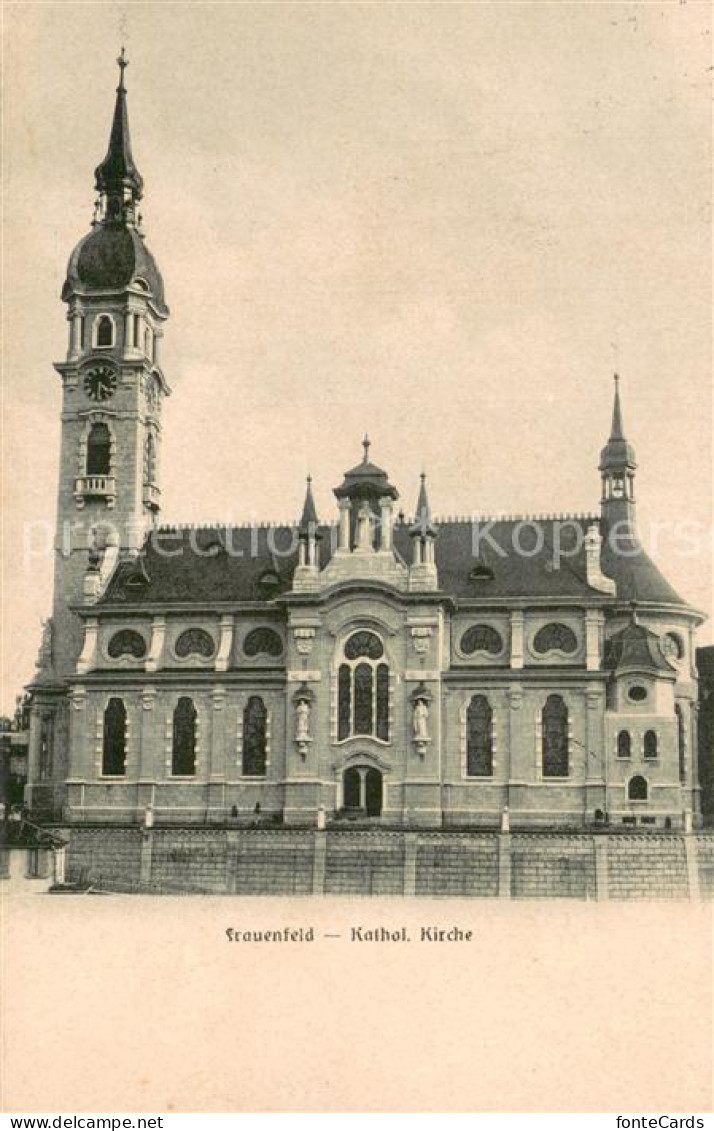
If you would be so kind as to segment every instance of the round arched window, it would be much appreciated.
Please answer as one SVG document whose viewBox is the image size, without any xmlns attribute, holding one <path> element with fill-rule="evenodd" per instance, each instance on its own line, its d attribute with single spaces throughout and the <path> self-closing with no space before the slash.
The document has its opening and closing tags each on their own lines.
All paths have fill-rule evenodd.
<svg viewBox="0 0 714 1131">
<path fill-rule="evenodd" d="M 340 665 L 338 673 L 338 740 L 361 735 L 370 735 L 386 742 L 389 738 L 389 667 L 383 659 L 384 651 L 383 643 L 375 633 L 361 629 L 348 638 L 344 648 L 344 661 Z"/>
<path fill-rule="evenodd" d="M 146 655 L 147 646 L 143 636 L 137 631 L 130 629 L 123 629 L 113 635 L 108 646 L 108 653 L 111 658 L 116 659 L 126 655 L 140 660 Z"/>
<path fill-rule="evenodd" d="M 244 645 L 244 653 L 251 658 L 262 654 L 274 657 L 280 656 L 283 651 L 283 644 L 279 634 L 269 627 L 261 627 L 251 630 L 246 637 Z"/>
<path fill-rule="evenodd" d="M 180 658 L 186 658 L 193 655 L 205 658 L 209 658 L 213 656 L 215 649 L 214 639 L 206 630 L 197 627 L 185 630 L 178 637 L 175 646 L 175 653 Z"/>
<path fill-rule="evenodd" d="M 460 640 L 460 648 L 463 654 L 471 655 L 477 652 L 483 652 L 493 655 L 499 655 L 503 649 L 503 641 L 497 630 L 489 625 L 474 625 L 465 631 Z"/>
<path fill-rule="evenodd" d="M 566 654 L 571 654 L 576 652 L 578 645 L 577 638 L 573 630 L 564 624 L 555 622 L 544 626 L 536 633 L 533 643 L 535 652 L 543 654 L 553 651 L 559 651 Z"/>
<path fill-rule="evenodd" d="M 648 785 L 646 779 L 640 775 L 636 775 L 628 782 L 628 799 L 631 801 L 646 801 L 648 798 Z"/>
</svg>

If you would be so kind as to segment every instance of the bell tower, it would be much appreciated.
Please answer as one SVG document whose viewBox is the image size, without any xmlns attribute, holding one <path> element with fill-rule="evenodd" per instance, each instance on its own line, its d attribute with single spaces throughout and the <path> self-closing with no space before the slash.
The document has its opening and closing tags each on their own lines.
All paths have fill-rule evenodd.
<svg viewBox="0 0 714 1131">
<path fill-rule="evenodd" d="M 70 256 L 62 297 L 68 308 L 69 338 L 66 360 L 55 364 L 63 385 L 60 468 L 55 555 L 54 607 L 51 628 L 51 670 L 55 680 L 73 674 L 80 643 L 80 625 L 70 606 L 96 599 L 118 555 L 137 554 L 160 509 L 159 461 L 161 442 L 161 412 L 163 399 L 170 391 L 161 368 L 160 345 L 168 312 L 161 275 L 144 239 L 139 208 L 144 186 L 132 154 L 124 73 L 128 64 L 123 50 L 118 60 L 119 78 L 107 153 L 95 170 L 96 204 L 90 232 L 82 238 Z"/>
<path fill-rule="evenodd" d="M 626 530 L 633 534 L 635 529 L 635 501 L 634 486 L 636 463 L 634 447 L 625 439 L 619 388 L 619 378 L 616 374 L 614 378 L 615 388 L 612 422 L 610 436 L 601 453 L 599 468 L 602 479 L 602 489 L 601 510 L 606 532 L 616 527 L 624 534 Z"/>
</svg>

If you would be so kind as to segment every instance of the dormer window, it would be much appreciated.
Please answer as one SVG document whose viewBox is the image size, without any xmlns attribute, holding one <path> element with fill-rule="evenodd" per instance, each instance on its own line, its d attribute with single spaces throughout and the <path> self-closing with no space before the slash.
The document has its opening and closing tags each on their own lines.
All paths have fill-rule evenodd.
<svg viewBox="0 0 714 1131">
<path fill-rule="evenodd" d="M 114 324 L 112 319 L 107 313 L 99 316 L 95 324 L 95 344 L 97 348 L 106 348 L 113 347 L 114 343 Z"/>
</svg>

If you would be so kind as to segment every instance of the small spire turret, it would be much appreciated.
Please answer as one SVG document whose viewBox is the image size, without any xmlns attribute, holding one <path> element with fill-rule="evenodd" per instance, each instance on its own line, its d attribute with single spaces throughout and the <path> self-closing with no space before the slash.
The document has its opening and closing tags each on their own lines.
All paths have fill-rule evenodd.
<svg viewBox="0 0 714 1131">
<path fill-rule="evenodd" d="M 634 448 L 625 437 L 619 385 L 619 376 L 615 373 L 614 378 L 615 387 L 611 429 L 608 441 L 601 453 L 599 468 L 602 479 L 602 516 L 611 523 L 622 520 L 629 520 L 634 526 L 634 481 L 636 466 L 636 461 Z"/>
<path fill-rule="evenodd" d="M 306 481 L 306 492 L 302 515 L 300 522 L 300 534 L 307 534 L 310 530 L 315 531 L 318 524 L 318 518 L 312 490 L 312 476 L 308 475 Z"/>
<path fill-rule="evenodd" d="M 117 62 L 120 69 L 120 80 L 116 92 L 116 100 L 107 154 L 95 171 L 95 186 L 102 198 L 104 206 L 102 223 L 117 226 L 133 225 L 135 221 L 136 204 L 141 200 L 143 192 L 143 181 L 132 156 L 124 76 L 128 62 L 123 48 Z"/>
</svg>

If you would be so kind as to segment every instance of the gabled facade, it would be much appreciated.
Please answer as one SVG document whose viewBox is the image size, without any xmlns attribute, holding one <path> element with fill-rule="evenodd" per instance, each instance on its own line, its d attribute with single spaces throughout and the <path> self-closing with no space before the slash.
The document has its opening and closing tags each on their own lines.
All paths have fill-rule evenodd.
<svg viewBox="0 0 714 1131">
<path fill-rule="evenodd" d="M 677 595 L 639 544 L 635 519 L 635 453 L 625 436 L 617 384 L 611 435 L 601 454 L 602 497 L 599 513 L 482 519 L 434 519 L 422 475 L 414 516 L 405 517 L 389 474 L 373 462 L 366 437 L 363 456 L 335 489 L 335 514 L 319 521 L 309 480 L 301 517 L 291 526 L 164 527 L 159 524 L 161 403 L 169 391 L 158 348 L 168 314 L 161 277 L 141 232 L 138 206 L 144 188 L 130 149 L 123 57 L 109 150 L 95 174 L 100 204 L 91 230 L 71 255 L 63 295 L 71 328 L 67 358 L 56 366 L 64 389 L 54 605 L 32 687 L 28 804 L 37 817 L 81 824 L 365 821 L 403 827 L 500 826 L 507 811 L 511 827 L 582 827 L 607 822 L 679 828 L 697 822 L 695 628 L 702 618 Z"/>
</svg>

